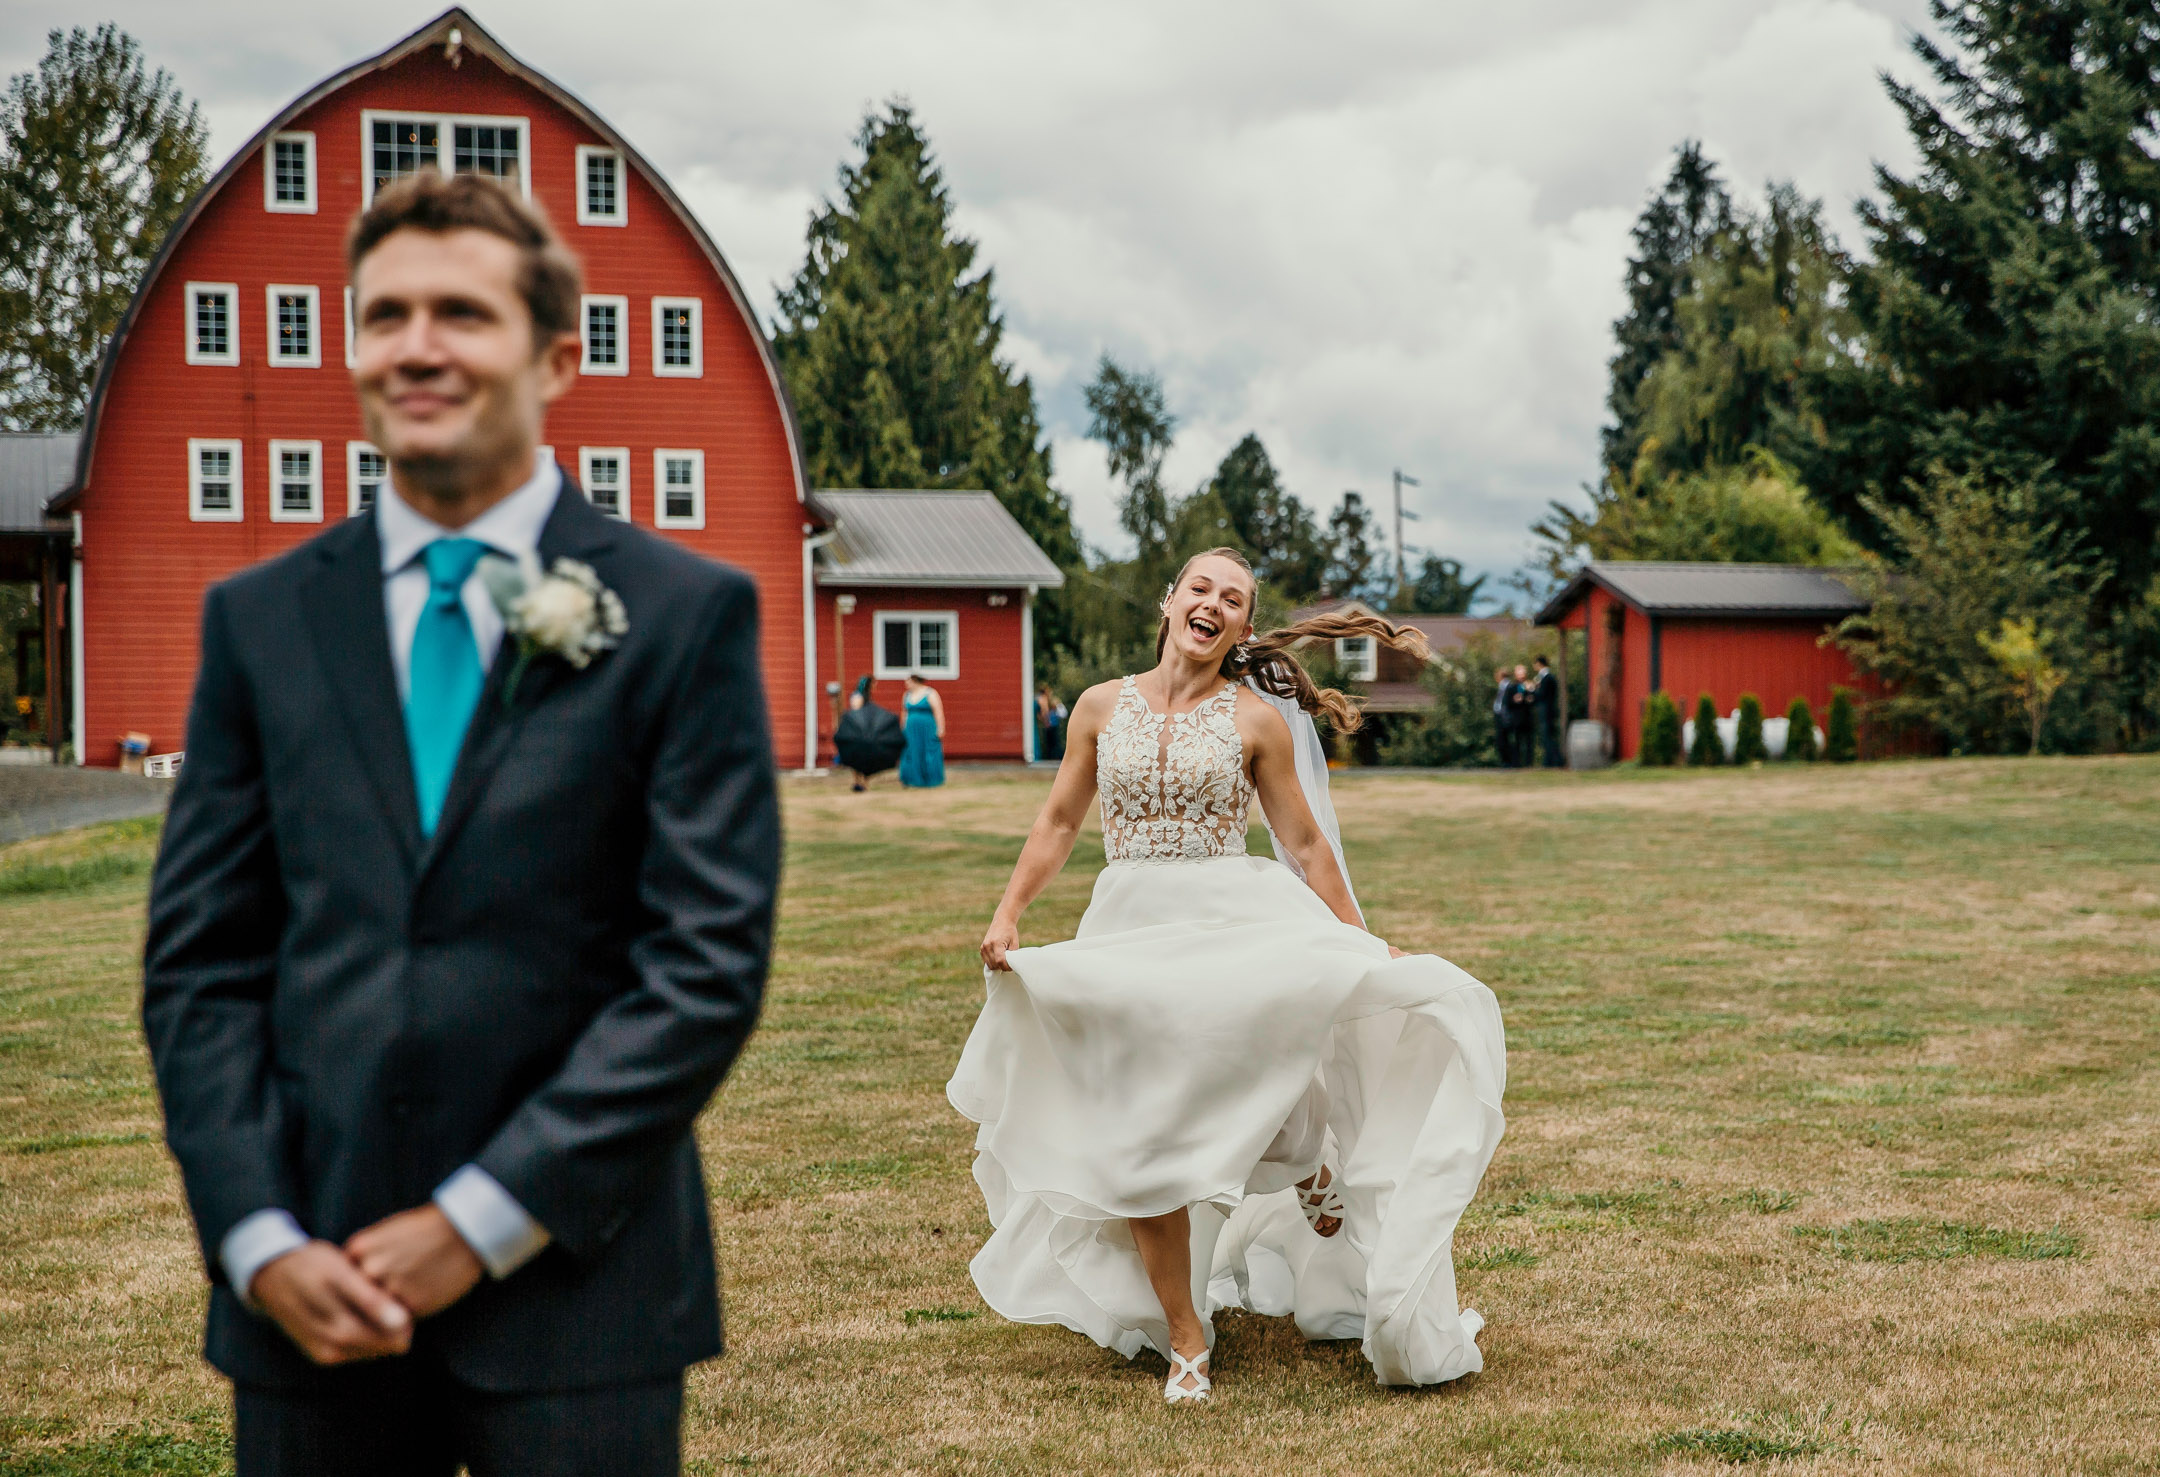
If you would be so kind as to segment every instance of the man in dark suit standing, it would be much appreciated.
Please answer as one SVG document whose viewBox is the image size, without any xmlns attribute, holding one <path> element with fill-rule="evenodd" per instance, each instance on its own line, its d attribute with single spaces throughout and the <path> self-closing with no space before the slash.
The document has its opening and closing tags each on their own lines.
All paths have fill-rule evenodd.
<svg viewBox="0 0 2160 1477">
<path fill-rule="evenodd" d="M 1517 686 L 1504 666 L 1495 670 L 1496 691 L 1492 707 L 1495 745 L 1501 767 L 1506 768 L 1516 767 L 1515 695 Z"/>
<path fill-rule="evenodd" d="M 234 1383 L 240 1474 L 653 1474 L 678 1472 L 683 1369 L 721 1350 L 717 1285 L 694 1124 L 755 1024 L 770 950 L 779 829 L 750 580 L 598 513 L 538 451 L 545 407 L 576 382 L 580 269 L 534 209 L 487 178 L 428 173 L 383 188 L 348 239 L 357 318 L 355 381 L 367 430 L 392 470 L 378 507 L 209 592 L 187 747 L 152 886 L 143 1012 L 167 1126 L 212 1282 L 205 1353 Z"/>
<path fill-rule="evenodd" d="M 1546 657 L 1540 653 L 1534 658 L 1535 668 L 1531 683 L 1530 694 L 1544 767 L 1553 768 L 1563 767 L 1558 738 L 1558 716 L 1559 682 Z"/>
</svg>

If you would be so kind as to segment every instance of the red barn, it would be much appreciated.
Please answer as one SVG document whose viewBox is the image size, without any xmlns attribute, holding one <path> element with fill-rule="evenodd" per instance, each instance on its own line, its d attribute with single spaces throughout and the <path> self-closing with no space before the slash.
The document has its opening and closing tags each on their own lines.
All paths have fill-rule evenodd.
<svg viewBox="0 0 2160 1477">
<path fill-rule="evenodd" d="M 513 57 L 462 10 L 452 10 L 382 53 L 317 84 L 271 119 L 195 198 L 150 267 L 111 343 L 87 412 L 74 484 L 53 506 L 76 517 L 76 754 L 82 763 L 113 764 L 125 732 L 148 734 L 152 752 L 179 749 L 196 662 L 197 614 L 206 586 L 366 508 L 383 483 L 384 461 L 365 440 L 345 366 L 353 329 L 341 247 L 348 224 L 383 182 L 425 167 L 498 176 L 542 205 L 586 266 L 584 377 L 548 416 L 553 455 L 607 511 L 747 570 L 762 590 L 764 657 L 779 759 L 790 766 L 814 760 L 815 706 L 806 662 L 813 645 L 803 461 L 777 361 L 745 295 L 713 242 L 655 169 L 587 106 Z"/>
<path fill-rule="evenodd" d="M 982 491 L 816 492 L 812 509 L 830 521 L 831 534 L 816 541 L 817 629 L 826 632 L 815 661 L 830 698 L 821 717 L 822 752 L 829 757 L 838 698 L 866 673 L 873 678 L 872 700 L 898 712 L 902 678 L 915 671 L 940 692 L 947 720 L 945 756 L 958 759 L 1035 758 L 1033 600 L 1040 589 L 1061 587 L 1064 576 L 991 493 Z"/>
<path fill-rule="evenodd" d="M 1615 731 L 1619 759 L 1636 755 L 1644 706 L 1652 692 L 1668 691 L 1688 717 L 1699 695 L 1708 692 L 1721 716 L 1732 711 L 1743 693 L 1755 693 L 1770 716 L 1781 715 L 1794 697 L 1805 697 L 1819 716 L 1826 711 L 1834 686 L 1863 686 L 1845 652 L 1822 639 L 1833 624 L 1867 605 L 1830 571 L 1805 566 L 1600 561 L 1588 564 L 1538 613 L 1536 624 L 1583 631 L 1588 645 L 1589 713 Z"/>
</svg>

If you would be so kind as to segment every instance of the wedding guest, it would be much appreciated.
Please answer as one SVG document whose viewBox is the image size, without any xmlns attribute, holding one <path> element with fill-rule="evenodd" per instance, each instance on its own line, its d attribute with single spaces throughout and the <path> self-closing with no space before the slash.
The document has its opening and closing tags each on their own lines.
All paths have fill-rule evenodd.
<svg viewBox="0 0 2160 1477">
<path fill-rule="evenodd" d="M 1500 767 L 1513 768 L 1513 741 L 1511 695 L 1512 682 L 1505 666 L 1495 669 L 1496 691 L 1492 706 L 1495 747 Z"/>
<path fill-rule="evenodd" d="M 1064 729 L 1067 712 L 1065 705 L 1057 698 L 1047 682 L 1038 685 L 1035 703 L 1039 737 L 1036 757 L 1043 760 L 1059 760 L 1063 757 Z"/>
<path fill-rule="evenodd" d="M 1563 767 L 1558 740 L 1559 681 L 1544 654 L 1534 656 L 1535 672 L 1531 685 L 1531 700 L 1544 767 L 1553 768 Z"/>
<path fill-rule="evenodd" d="M 944 784 L 944 763 L 942 749 L 946 723 L 941 697 L 919 673 L 911 673 L 905 678 L 902 704 L 906 745 L 899 769 L 899 777 L 903 785 L 912 788 L 935 788 Z"/>
</svg>

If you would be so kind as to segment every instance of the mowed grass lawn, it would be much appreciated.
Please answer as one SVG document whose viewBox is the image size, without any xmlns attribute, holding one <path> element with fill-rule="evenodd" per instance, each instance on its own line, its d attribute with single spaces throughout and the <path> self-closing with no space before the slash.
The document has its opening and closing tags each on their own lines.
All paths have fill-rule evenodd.
<svg viewBox="0 0 2160 1477">
<path fill-rule="evenodd" d="M 779 960 L 765 1023 L 704 1125 L 732 1348 L 691 1378 L 687 1441 L 692 1472 L 1645 1472 L 1755 1462 L 1777 1470 L 1978 1473 L 2155 1471 L 2160 1416 L 2160 758 L 1949 762 L 1707 773 L 1342 778 L 1337 787 L 1355 876 L 1378 930 L 1403 947 L 1444 952 L 1495 987 L 1510 1027 L 1509 1133 L 1456 1244 L 1463 1297 L 1487 1315 L 1485 1374 L 1430 1391 L 1378 1389 L 1353 1344 L 1307 1345 L 1280 1321 L 1225 1316 L 1212 1409 L 1164 1409 L 1157 1361 L 1130 1365 L 1063 1330 L 1005 1325 L 980 1307 L 965 1267 L 988 1227 L 967 1171 L 970 1136 L 941 1090 L 982 994 L 972 949 L 1046 783 L 1040 777 L 960 773 L 944 792 L 848 794 L 838 783 L 790 782 L 790 857 Z M 225 1466 L 225 1391 L 195 1357 L 203 1289 L 158 1123 L 134 1009 L 149 825 L 107 827 L 0 849 L 0 1473 L 217 1472 Z M 1069 935 L 1100 857 L 1090 843 L 1025 923 L 1030 941 Z"/>
</svg>

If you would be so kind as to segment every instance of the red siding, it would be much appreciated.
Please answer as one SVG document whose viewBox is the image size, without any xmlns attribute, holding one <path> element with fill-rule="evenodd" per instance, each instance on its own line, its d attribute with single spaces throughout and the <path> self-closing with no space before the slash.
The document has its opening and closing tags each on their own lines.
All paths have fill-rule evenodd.
<svg viewBox="0 0 2160 1477">
<path fill-rule="evenodd" d="M 1795 696 L 1806 698 L 1820 723 L 1824 721 L 1834 686 L 1859 686 L 1849 657 L 1838 646 L 1820 644 L 1828 624 L 1817 620 L 1666 619 L 1662 620 L 1663 686 L 1680 706 L 1684 718 L 1692 716 L 1699 695 L 1708 692 L 1720 716 L 1732 713 L 1744 693 L 1753 693 L 1761 701 L 1766 716 L 1782 716 Z"/>
<path fill-rule="evenodd" d="M 432 46 L 349 84 L 284 126 L 315 133 L 319 206 L 315 215 L 266 212 L 260 151 L 253 151 L 196 219 L 152 286 L 114 368 L 81 507 L 84 528 L 85 762 L 111 765 L 122 731 L 149 732 L 154 752 L 180 748 L 195 665 L 199 603 L 208 584 L 309 539 L 347 509 L 346 442 L 363 437 L 343 358 L 343 234 L 362 201 L 362 109 L 515 116 L 527 119 L 531 190 L 586 265 L 587 291 L 629 296 L 629 374 L 583 378 L 550 415 L 544 437 L 574 476 L 581 446 L 629 447 L 633 521 L 652 527 L 655 447 L 705 450 L 705 528 L 666 536 L 746 570 L 761 587 L 764 655 L 779 762 L 796 766 L 804 756 L 802 522 L 784 409 L 769 380 L 756 335 L 692 234 L 646 181 L 626 166 L 628 227 L 577 226 L 573 177 L 576 145 L 605 143 L 543 93 L 469 51 L 454 70 Z M 190 522 L 188 515 L 188 438 L 236 438 L 244 442 L 241 522 Z M 265 289 L 271 282 L 319 287 L 321 369 L 268 366 Z M 236 283 L 239 367 L 188 366 L 183 345 L 186 283 Z M 270 439 L 321 440 L 325 524 L 270 521 Z M 656 379 L 651 372 L 652 296 L 702 298 L 703 377 Z"/>
<path fill-rule="evenodd" d="M 820 763 L 832 763 L 831 735 L 835 717 L 831 701 L 823 696 L 825 682 L 839 680 L 844 691 L 874 669 L 873 636 L 877 611 L 955 611 L 959 679 L 930 682 L 940 695 L 947 718 L 946 756 L 955 759 L 1016 760 L 1025 756 L 1028 681 L 1023 658 L 1023 591 L 910 588 L 819 589 L 817 600 Z M 872 699 L 898 713 L 903 689 L 899 680 L 874 681 Z M 837 613 L 836 594 L 853 594 L 856 610 L 843 619 Z M 991 597 L 1003 596 L 1007 603 L 993 608 Z"/>
</svg>

